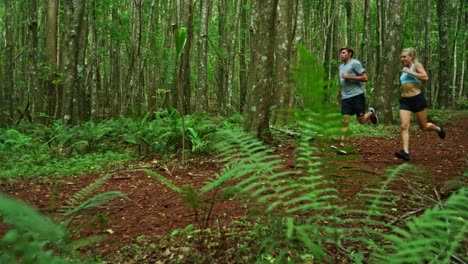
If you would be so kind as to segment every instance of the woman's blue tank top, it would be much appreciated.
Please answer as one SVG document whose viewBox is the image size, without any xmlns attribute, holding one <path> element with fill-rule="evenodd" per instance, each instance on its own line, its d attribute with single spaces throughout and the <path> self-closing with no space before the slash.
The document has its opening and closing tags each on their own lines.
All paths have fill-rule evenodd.
<svg viewBox="0 0 468 264">
<path fill-rule="evenodd" d="M 421 83 L 421 80 L 420 80 L 416 77 L 408 73 L 405 72 L 401 74 L 400 79 L 401 84 L 408 83 Z M 410 70 L 414 71 L 415 64 L 412 64 L 410 68 Z"/>
</svg>

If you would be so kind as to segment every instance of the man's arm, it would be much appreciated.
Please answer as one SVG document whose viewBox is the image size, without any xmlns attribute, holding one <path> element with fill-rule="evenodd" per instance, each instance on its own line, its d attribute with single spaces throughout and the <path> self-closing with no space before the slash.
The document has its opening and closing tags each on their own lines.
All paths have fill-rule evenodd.
<svg viewBox="0 0 468 264">
<path fill-rule="evenodd" d="M 343 73 L 342 77 L 344 78 L 342 79 L 348 80 L 362 82 L 366 82 L 368 81 L 368 77 L 366 73 L 367 72 L 365 72 L 358 76 L 354 76 L 347 73 Z"/>
</svg>

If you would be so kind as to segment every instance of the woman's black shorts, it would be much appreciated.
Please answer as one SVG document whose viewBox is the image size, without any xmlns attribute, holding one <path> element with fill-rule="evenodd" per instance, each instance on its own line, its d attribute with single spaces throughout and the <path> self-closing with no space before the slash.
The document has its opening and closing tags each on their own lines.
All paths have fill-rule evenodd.
<svg viewBox="0 0 468 264">
<path fill-rule="evenodd" d="M 427 102 L 425 97 L 421 92 L 420 94 L 410 97 L 401 97 L 400 100 L 400 110 L 406 110 L 415 113 L 419 112 L 423 110 L 428 107 Z"/>
</svg>

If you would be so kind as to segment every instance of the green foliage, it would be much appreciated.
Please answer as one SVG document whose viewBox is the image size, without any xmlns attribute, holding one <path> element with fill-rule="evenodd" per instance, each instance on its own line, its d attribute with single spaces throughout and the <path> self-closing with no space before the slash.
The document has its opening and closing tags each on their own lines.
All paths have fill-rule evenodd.
<svg viewBox="0 0 468 264">
<path fill-rule="evenodd" d="M 67 237 L 66 231 L 60 226 L 43 217 L 39 213 L 20 201 L 16 201 L 0 193 L 0 216 L 4 222 L 10 224 L 10 230 L 5 233 L 0 241 L 0 263 L 69 263 L 66 259 L 56 254 L 63 252 L 64 248 L 62 243 Z"/>
<path fill-rule="evenodd" d="M 455 101 L 455 108 L 458 109 L 464 110 L 468 110 L 468 100 L 464 99 L 460 99 Z"/>
<path fill-rule="evenodd" d="M 401 228 L 396 226 L 392 228 L 392 234 L 383 234 L 384 238 L 387 242 L 384 247 L 380 248 L 375 257 L 381 263 L 386 263 L 390 262 L 395 263 L 450 263 L 453 261 L 462 261 L 457 257 L 457 253 L 462 253 L 465 257 L 467 252 L 458 252 L 465 247 L 464 242 L 468 234 L 468 225 L 466 220 L 468 216 L 468 188 L 465 187 L 453 193 L 445 203 L 436 205 L 430 209 L 425 211 L 421 217 L 412 219 L 404 224 L 406 225 Z"/>
<path fill-rule="evenodd" d="M 112 129 L 104 122 L 96 124 L 94 121 L 90 120 L 82 125 L 78 130 L 79 141 L 78 141 L 72 145 L 75 146 L 85 147 L 84 152 L 88 153 L 94 150 L 101 139 L 109 133 Z"/>
<path fill-rule="evenodd" d="M 181 28 L 176 32 L 175 37 L 176 49 L 177 57 L 181 57 L 180 56 L 182 53 L 185 46 L 185 44 L 187 40 L 187 29 L 185 28 Z"/>
<path fill-rule="evenodd" d="M 211 201 L 205 199 L 200 191 L 196 189 L 192 186 L 187 184 L 181 187 L 176 186 L 169 180 L 163 176 L 150 170 L 144 169 L 143 171 L 149 175 L 156 178 L 163 183 L 168 187 L 182 196 L 183 201 L 193 209 L 195 217 L 194 221 L 198 223 L 200 228 L 206 228 L 211 215 L 211 210 L 214 203 L 215 197 L 213 197 Z"/>
<path fill-rule="evenodd" d="M 214 124 L 218 122 L 206 115 L 185 115 L 186 131 L 181 130 L 181 118 L 177 110 L 173 109 L 169 111 L 161 111 L 152 113 L 140 119 L 129 118 L 121 116 L 117 119 L 112 119 L 97 123 L 89 121 L 79 126 L 66 126 L 60 121 L 56 121 L 51 126 L 38 125 L 27 127 L 20 127 L 0 130 L 0 177 L 12 177 L 60 175 L 64 176 L 98 171 L 111 166 L 118 166 L 131 159 L 132 153 L 140 157 L 147 157 L 157 153 L 169 154 L 179 151 L 182 147 L 182 139 L 185 134 L 186 144 L 193 154 L 203 154 L 213 150 L 212 138 L 217 128 Z M 234 121 L 225 120 L 219 126 L 237 126 L 239 122 L 236 117 Z"/>
<path fill-rule="evenodd" d="M 62 224 L 67 228 L 69 228 L 72 222 L 78 218 L 83 216 L 84 212 L 88 211 L 93 208 L 97 208 L 101 206 L 109 201 L 119 197 L 123 198 L 128 200 L 128 198 L 120 192 L 108 192 L 100 193 L 89 198 L 88 197 L 98 188 L 103 184 L 113 175 L 107 174 L 96 180 L 85 188 L 81 190 L 66 201 L 65 206 L 58 211 L 62 216 Z M 85 225 L 90 223 L 89 222 L 81 223 L 80 229 Z M 96 216 L 95 213 L 91 215 Z"/>
<path fill-rule="evenodd" d="M 39 153 L 35 154 L 27 153 L 16 153 L 4 161 L 0 163 L 0 178 L 5 178 L 13 179 L 21 177 L 28 178 L 42 176 L 52 177 L 57 176 L 74 176 L 86 173 L 98 172 L 107 169 L 121 166 L 133 158 L 127 153 L 120 153 L 109 151 L 104 153 L 95 153 L 76 156 L 66 158 L 54 157 L 46 153 Z"/>
<path fill-rule="evenodd" d="M 110 173 L 98 179 L 88 186 L 77 193 L 67 201 L 65 206 L 58 211 L 60 214 L 60 224 L 56 224 L 43 216 L 22 202 L 14 200 L 0 193 L 0 217 L 5 223 L 9 224 L 10 228 L 3 236 L 0 241 L 0 259 L 1 263 L 71 263 L 74 259 L 80 257 L 75 254 L 78 249 L 99 242 L 104 237 L 100 236 L 83 237 L 73 240 L 73 235 L 81 230 L 87 225 L 93 223 L 93 219 L 102 219 L 102 215 L 95 210 L 116 198 L 129 199 L 120 192 L 106 192 L 93 195 L 97 188 L 110 178 Z M 91 215 L 91 220 L 86 221 L 85 215 Z M 78 218 L 80 220 L 78 225 L 72 225 Z"/>
</svg>

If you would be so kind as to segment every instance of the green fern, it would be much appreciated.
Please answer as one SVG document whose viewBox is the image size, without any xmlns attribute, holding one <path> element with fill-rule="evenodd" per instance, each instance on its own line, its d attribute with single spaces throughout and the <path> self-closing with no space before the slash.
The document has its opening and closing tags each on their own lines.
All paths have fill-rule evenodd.
<svg viewBox="0 0 468 264">
<path fill-rule="evenodd" d="M 406 223 L 404 228 L 396 227 L 392 227 L 393 234 L 384 234 L 383 237 L 390 243 L 378 250 L 373 257 L 381 263 L 388 263 L 391 259 L 391 263 L 451 263 L 452 261 L 463 263 L 467 260 L 466 241 L 468 233 L 468 188 L 465 187 L 453 193 L 445 203 L 437 205 L 430 209 L 425 211 L 421 217 L 412 219 Z"/>
<path fill-rule="evenodd" d="M 64 242 L 67 238 L 66 230 L 59 225 L 55 224 L 22 202 L 14 200 L 0 193 L 0 218 L 6 223 L 10 224 L 10 229 L 3 236 L 0 240 L 0 263 L 17 263 L 20 258 L 23 263 L 68 263 L 67 259 L 56 254 L 63 253 L 66 246 Z"/>
<path fill-rule="evenodd" d="M 105 183 L 113 175 L 107 174 L 96 180 L 91 184 L 81 190 L 75 194 L 65 202 L 65 206 L 59 209 L 58 211 L 61 215 L 63 225 L 67 228 L 69 228 L 70 224 L 77 218 L 82 216 L 88 210 L 92 208 L 96 208 L 103 205 L 116 198 L 128 199 L 129 198 L 120 192 L 114 191 L 100 193 L 89 198 L 88 197 L 93 194 L 94 191 Z"/>
</svg>

